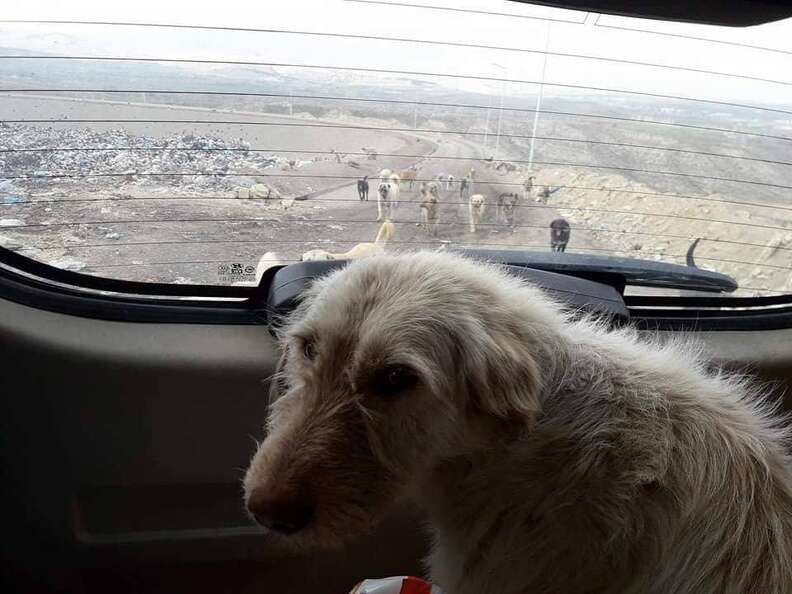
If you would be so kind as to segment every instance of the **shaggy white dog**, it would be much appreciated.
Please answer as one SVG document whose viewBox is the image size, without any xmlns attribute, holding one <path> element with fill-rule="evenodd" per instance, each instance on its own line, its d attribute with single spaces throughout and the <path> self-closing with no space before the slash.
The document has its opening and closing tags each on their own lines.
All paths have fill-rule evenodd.
<svg viewBox="0 0 792 594">
<path fill-rule="evenodd" d="M 386 220 L 392 219 L 398 204 L 400 189 L 400 177 L 393 173 L 386 181 L 379 183 L 377 193 L 377 202 L 378 216 L 377 221 L 383 221 L 383 215 Z"/>
<path fill-rule="evenodd" d="M 412 495 L 426 510 L 435 542 L 429 561 L 431 579 L 450 594 L 787 594 L 792 592 L 792 478 L 784 444 L 787 436 L 760 393 L 745 380 L 712 370 L 689 345 L 645 343 L 636 333 L 570 317 L 540 290 L 498 269 L 446 254 L 422 253 L 410 255 L 383 255 L 361 260 L 316 282 L 287 322 L 282 335 L 283 355 L 272 385 L 268 435 L 252 459 L 244 483 L 247 509 L 278 540 L 301 547 L 338 545 L 369 531 L 402 496 Z"/>
<path fill-rule="evenodd" d="M 470 232 L 474 234 L 477 230 L 477 226 L 482 222 L 486 207 L 486 202 L 485 197 L 481 194 L 473 194 L 469 200 L 468 209 Z"/>
</svg>

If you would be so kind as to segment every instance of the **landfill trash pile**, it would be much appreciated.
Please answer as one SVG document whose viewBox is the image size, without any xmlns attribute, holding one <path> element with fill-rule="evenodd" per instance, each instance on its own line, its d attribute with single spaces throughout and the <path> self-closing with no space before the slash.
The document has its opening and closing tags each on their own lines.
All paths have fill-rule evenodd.
<svg viewBox="0 0 792 594">
<path fill-rule="evenodd" d="M 230 141 L 214 136 L 183 133 L 161 138 L 134 135 L 124 130 L 95 131 L 85 128 L 52 128 L 0 122 L 0 177 L 12 178 L 17 186 L 29 187 L 37 182 L 70 179 L 87 180 L 94 184 L 101 184 L 100 176 L 105 176 L 108 184 L 146 184 L 153 174 L 170 174 L 153 179 L 159 187 L 165 184 L 187 189 L 233 190 L 237 187 L 255 184 L 257 180 L 252 175 L 274 167 L 293 169 L 306 163 L 276 155 L 251 151 L 249 143 L 241 140 Z M 203 175 L 171 175 L 185 172 Z M 75 178 L 63 177 L 71 174 L 79 176 Z"/>
</svg>

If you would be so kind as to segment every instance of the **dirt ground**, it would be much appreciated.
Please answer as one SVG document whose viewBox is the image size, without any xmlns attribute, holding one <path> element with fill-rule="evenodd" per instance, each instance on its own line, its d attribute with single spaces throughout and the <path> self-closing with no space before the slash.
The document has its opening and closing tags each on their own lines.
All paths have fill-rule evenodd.
<svg viewBox="0 0 792 594">
<path fill-rule="evenodd" d="M 304 251 L 317 248 L 343 252 L 357 243 L 373 240 L 378 230 L 375 175 L 383 167 L 400 169 L 416 163 L 419 179 L 432 179 L 441 174 L 461 179 L 473 167 L 476 171 L 475 191 L 492 197 L 503 191 L 520 191 L 519 175 L 500 176 L 479 159 L 482 151 L 467 141 L 444 138 L 431 149 L 446 158 L 391 158 L 365 162 L 350 175 L 348 164 L 328 160 L 303 167 L 300 172 L 276 173 L 280 198 L 243 200 L 204 191 L 176 191 L 173 187 L 121 182 L 110 188 L 100 181 L 95 188 L 75 188 L 73 181 L 37 181 L 43 191 L 32 189 L 28 197 L 34 204 L 5 205 L 3 221 L 13 221 L 0 232 L 4 244 L 60 267 L 131 280 L 190 283 L 221 282 L 220 266 L 234 264 L 255 265 L 264 252 L 276 252 L 278 262 L 298 261 Z M 466 201 L 461 198 L 458 182 L 441 190 L 440 228 L 437 237 L 431 237 L 415 224 L 420 220 L 418 181 L 411 188 L 405 183 L 395 215 L 396 234 L 387 248 L 399 250 L 450 245 L 546 249 L 549 245 L 548 224 L 556 214 L 547 208 L 530 213 L 532 217 L 511 230 L 494 223 L 494 205 L 490 205 L 483 224 L 476 234 L 469 233 Z M 372 175 L 369 201 L 359 201 L 355 184 L 356 175 Z M 60 223 L 64 209 L 77 225 Z M 327 175 L 328 180 L 302 176 Z M 266 172 L 256 179 L 269 179 Z M 337 178 L 352 177 L 352 181 Z"/>
<path fill-rule="evenodd" d="M 695 238 L 702 238 L 695 253 L 698 266 L 734 276 L 742 286 L 738 294 L 760 294 L 759 288 L 792 292 L 792 275 L 788 266 L 792 237 L 784 218 L 789 208 L 780 203 L 739 201 L 716 194 L 705 196 L 672 196 L 619 175 L 604 175 L 572 168 L 543 168 L 535 170 L 537 191 L 549 186 L 556 191 L 546 200 L 526 199 L 519 205 L 516 226 L 512 229 L 496 222 L 494 201 L 500 192 L 519 191 L 528 172 L 524 164 L 510 171 L 495 168 L 501 161 L 483 160 L 490 152 L 468 138 L 450 134 L 418 135 L 365 128 L 322 128 L 327 122 L 311 120 L 317 127 L 291 127 L 307 119 L 134 105 L 124 107 L 125 118 L 144 121 L 127 126 L 127 132 L 155 139 L 185 131 L 185 124 L 151 124 L 154 119 L 190 119 L 202 133 L 234 137 L 254 149 L 283 152 L 277 165 L 259 171 L 233 170 L 219 177 L 173 176 L 135 176 L 14 179 L 15 197 L 0 204 L 0 244 L 56 266 L 114 278 L 143 281 L 226 284 L 234 281 L 228 270 L 254 268 L 263 254 L 270 254 L 274 264 L 298 261 L 304 251 L 318 248 L 342 253 L 360 242 L 372 241 L 378 231 L 375 177 L 381 168 L 402 169 L 416 165 L 418 180 L 430 180 L 441 174 L 460 180 L 472 167 L 475 171 L 475 191 L 489 200 L 484 223 L 474 235 L 467 227 L 467 204 L 460 196 L 458 183 L 442 189 L 439 234 L 433 238 L 415 224 L 420 220 L 418 185 L 403 188 L 394 220 L 397 232 L 386 249 L 399 250 L 448 246 L 541 250 L 549 250 L 549 222 L 562 215 L 573 226 L 568 252 L 610 254 L 685 264 L 685 253 Z M 108 109 L 102 102 L 76 105 L 64 100 L 56 105 L 74 119 L 99 119 Z M 4 111 L 24 119 L 50 105 L 52 98 L 40 98 L 34 107 L 5 96 Z M 235 189 L 261 183 L 275 190 L 274 198 L 238 199 Z M 354 182 L 365 174 L 372 178 L 369 201 L 359 201 Z M 221 125 L 199 121 L 222 119 L 271 125 Z M 118 124 L 89 124 L 94 131 L 110 133 Z M 376 147 L 379 156 L 373 160 L 366 156 L 367 147 Z M 76 123 L 62 125 L 76 129 L 87 124 Z M 300 153 L 300 147 L 310 147 L 314 152 Z"/>
</svg>

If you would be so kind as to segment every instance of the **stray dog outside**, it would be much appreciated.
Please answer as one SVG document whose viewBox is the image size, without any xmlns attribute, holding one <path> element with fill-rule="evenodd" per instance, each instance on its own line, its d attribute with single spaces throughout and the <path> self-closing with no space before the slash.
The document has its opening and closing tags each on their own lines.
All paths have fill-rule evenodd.
<svg viewBox="0 0 792 594">
<path fill-rule="evenodd" d="M 428 562 L 430 581 L 448 594 L 787 594 L 792 592 L 792 474 L 788 455 L 789 435 L 767 393 L 745 378 L 714 369 L 694 344 L 647 338 L 630 329 L 614 329 L 601 321 L 571 316 L 541 290 L 501 269 L 447 253 L 381 254 L 357 261 L 315 282 L 281 330 L 282 354 L 271 388 L 267 435 L 251 460 L 244 482 L 246 508 L 272 539 L 294 548 L 337 547 L 369 532 L 400 500 L 411 497 L 425 510 L 434 543 Z"/>
<path fill-rule="evenodd" d="M 567 246 L 571 236 L 571 227 L 567 220 L 562 218 L 558 218 L 553 220 L 550 224 L 551 251 L 558 252 L 565 252 Z"/>
<path fill-rule="evenodd" d="M 359 200 L 364 201 L 368 200 L 369 187 L 368 176 L 365 176 L 357 181 L 357 188 Z"/>
</svg>

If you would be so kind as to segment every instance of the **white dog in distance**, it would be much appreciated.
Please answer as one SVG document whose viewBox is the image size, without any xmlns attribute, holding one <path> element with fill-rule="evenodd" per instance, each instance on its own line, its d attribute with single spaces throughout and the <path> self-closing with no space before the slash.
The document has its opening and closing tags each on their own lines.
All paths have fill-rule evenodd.
<svg viewBox="0 0 792 594">
<path fill-rule="evenodd" d="M 391 219 L 398 204 L 400 189 L 400 180 L 399 176 L 395 174 L 391 174 L 387 180 L 379 183 L 377 191 L 377 204 L 378 214 L 377 221 L 383 221 L 383 216 L 386 220 Z"/>
<path fill-rule="evenodd" d="M 470 198 L 468 208 L 470 231 L 472 233 L 476 233 L 478 225 L 482 222 L 486 207 L 486 202 L 485 197 L 481 194 L 473 194 Z"/>
</svg>

